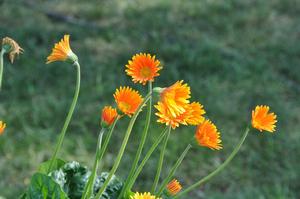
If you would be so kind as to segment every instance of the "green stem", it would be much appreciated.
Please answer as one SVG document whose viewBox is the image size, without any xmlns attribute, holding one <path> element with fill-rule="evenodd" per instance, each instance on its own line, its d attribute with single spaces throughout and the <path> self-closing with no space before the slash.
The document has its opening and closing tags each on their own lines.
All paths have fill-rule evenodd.
<svg viewBox="0 0 300 199">
<path fill-rule="evenodd" d="M 128 193 L 129 189 L 130 191 L 131 189 L 134 184 L 134 183 L 142 170 L 144 166 L 154 151 L 162 140 L 162 139 L 167 135 L 165 134 L 170 132 L 168 128 L 168 127 L 164 129 L 161 134 L 156 140 L 151 147 L 140 164 L 136 170 L 136 171 L 132 179 L 130 179 L 130 181 L 125 193 Z"/>
<path fill-rule="evenodd" d="M 151 97 L 148 103 L 148 107 L 145 124 L 144 131 L 143 129 L 141 140 L 134 160 L 130 171 L 128 176 L 125 182 L 121 192 L 118 198 L 119 199 L 121 199 L 123 196 L 130 180 L 133 176 L 136 168 L 140 159 L 141 154 L 146 140 L 151 119 L 152 100 L 152 97 Z M 149 82 L 149 93 L 152 89 L 152 84 L 153 83 Z"/>
<path fill-rule="evenodd" d="M 106 137 L 105 138 L 103 146 L 101 146 L 101 149 L 98 156 L 97 155 L 98 161 L 99 162 L 101 162 L 102 159 L 104 154 L 105 153 L 109 142 L 113 132 L 116 124 L 119 119 L 119 117 L 117 117 L 110 128 L 108 133 Z M 93 187 L 94 183 L 94 179 L 92 184 L 91 186 L 90 178 L 86 186 L 84 193 L 83 191 L 84 195 L 83 193 L 82 199 L 87 198 L 85 199 L 89 199 L 91 195 L 92 192 L 88 192 L 89 191 L 85 190 L 90 188 L 88 187 L 87 186 L 89 186 Z M 96 171 L 98 167 L 99 166 L 97 166 Z M 87 191 L 87 193 L 85 193 L 86 191 Z M 93 190 L 92 188 L 91 190 Z M 98 154 L 98 151 L 97 152 Z"/>
<path fill-rule="evenodd" d="M 151 191 L 153 194 L 156 190 L 157 184 L 158 184 L 161 173 L 162 168 L 163 164 L 163 162 L 165 154 L 166 147 L 169 139 L 169 136 L 171 131 L 171 127 L 170 125 L 168 131 L 167 136 L 166 136 L 161 149 L 160 156 L 157 168 L 157 170 L 153 185 L 152 186 Z"/>
<path fill-rule="evenodd" d="M 3 71 L 4 65 L 3 67 L 4 64 L 3 57 L 6 52 L 5 48 L 2 48 L 0 55 L 0 90 L 1 92 L 2 84 Z"/>
<path fill-rule="evenodd" d="M 228 158 L 226 159 L 224 163 L 223 163 L 215 170 L 205 177 L 199 181 L 195 183 L 180 193 L 176 196 L 173 198 L 179 198 L 188 193 L 194 189 L 198 187 L 202 184 L 206 182 L 212 178 L 224 169 L 230 162 L 233 159 L 240 149 L 246 138 L 248 134 L 249 130 L 249 128 L 248 127 L 245 131 L 245 132 L 240 141 Z"/>
<path fill-rule="evenodd" d="M 92 172 L 87 183 L 86 183 L 84 191 L 82 197 L 82 199 L 89 199 L 91 196 L 95 179 L 96 178 L 97 170 L 99 163 L 99 157 L 101 149 L 102 139 L 104 132 L 105 134 L 106 128 L 102 128 L 99 134 L 98 139 L 97 145 L 95 158 L 93 167 Z"/>
<path fill-rule="evenodd" d="M 59 151 L 60 151 L 65 135 L 73 114 L 74 110 L 76 106 L 77 100 L 79 95 L 80 87 L 80 65 L 77 61 L 73 64 L 76 66 L 77 72 L 77 76 L 75 93 L 71 104 L 70 109 L 67 116 L 64 124 L 59 136 L 57 144 L 53 155 L 51 160 L 48 172 L 50 172 L 52 169 L 54 162 L 57 157 Z"/>
<path fill-rule="evenodd" d="M 95 198 L 98 199 L 100 199 L 108 184 L 118 168 L 122 158 L 130 136 L 132 129 L 137 118 L 142 108 L 147 102 L 151 97 L 152 93 L 152 91 L 150 91 L 145 98 L 138 108 L 135 112 L 131 119 L 126 132 L 125 135 L 125 136 L 121 145 L 121 147 L 117 156 L 114 164 L 107 178 L 103 184 L 101 188 L 97 194 Z"/>
<path fill-rule="evenodd" d="M 176 162 L 172 168 L 170 172 L 163 182 L 162 183 L 162 184 L 159 190 L 158 194 L 155 195 L 160 196 L 163 192 L 166 186 L 171 180 L 172 176 L 173 177 L 179 166 L 182 162 L 188 152 L 192 147 L 191 143 L 190 145 L 189 143 L 188 145 Z"/>
</svg>

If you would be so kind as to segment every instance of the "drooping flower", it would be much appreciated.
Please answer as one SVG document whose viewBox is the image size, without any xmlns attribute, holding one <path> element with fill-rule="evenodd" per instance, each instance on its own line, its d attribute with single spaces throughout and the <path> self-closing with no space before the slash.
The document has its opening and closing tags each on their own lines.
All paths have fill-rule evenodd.
<svg viewBox="0 0 300 199">
<path fill-rule="evenodd" d="M 6 127 L 6 123 L 5 123 L 2 121 L 0 121 L 0 135 L 2 135 L 3 134 Z"/>
<path fill-rule="evenodd" d="M 193 102 L 187 106 L 188 116 L 186 120 L 187 123 L 191 125 L 197 125 L 201 124 L 204 120 L 205 118 L 202 116 L 205 114 L 205 110 L 203 109 L 203 105 L 202 105 L 198 102 Z"/>
<path fill-rule="evenodd" d="M 196 128 L 195 138 L 198 144 L 202 146 L 207 147 L 214 150 L 215 149 L 217 150 L 222 149 L 221 139 L 220 138 L 220 134 L 217 129 L 217 128 L 211 121 L 207 120 L 206 120 Z"/>
<path fill-rule="evenodd" d="M 276 125 L 274 124 L 278 121 L 276 120 L 277 116 L 273 113 L 269 113 L 269 106 L 261 105 L 260 106 L 256 106 L 255 110 L 252 111 L 252 126 L 257 129 L 261 132 L 264 130 L 270 132 L 274 132 L 275 130 Z"/>
<path fill-rule="evenodd" d="M 190 93 L 190 88 L 185 82 L 184 84 L 182 79 L 181 81 L 178 81 L 169 87 L 163 89 L 160 95 L 160 101 L 165 104 L 168 110 L 174 117 L 185 112 L 185 107 L 189 102 L 189 100 L 188 100 L 191 96 L 190 97 L 191 91 Z"/>
<path fill-rule="evenodd" d="M 136 193 L 132 196 L 130 196 L 130 199 L 162 199 L 158 197 L 157 197 L 153 195 L 150 194 L 152 193 L 146 192 L 142 194 L 143 193 L 137 193 L 139 192 Z"/>
<path fill-rule="evenodd" d="M 2 44 L 2 48 L 4 48 L 6 52 L 7 52 L 11 63 L 13 63 L 16 55 L 18 56 L 19 54 L 23 53 L 24 50 L 20 47 L 18 43 L 11 38 L 7 37 L 5 37 L 4 39 L 3 37 Z"/>
<path fill-rule="evenodd" d="M 159 71 L 163 67 L 160 67 L 160 61 L 154 58 L 156 57 L 149 54 L 143 53 L 139 53 L 141 54 L 137 54 L 132 57 L 132 60 L 129 60 L 127 65 L 126 66 L 126 71 L 127 75 L 131 76 L 134 83 L 140 83 L 144 85 L 148 82 L 148 81 L 153 82 L 155 77 L 159 76 L 158 70 Z"/>
<path fill-rule="evenodd" d="M 180 183 L 175 179 L 173 179 L 167 186 L 167 190 L 170 195 L 173 196 L 174 196 L 181 191 L 182 187 Z"/>
<path fill-rule="evenodd" d="M 70 43 L 69 41 L 70 35 L 64 35 L 63 39 L 62 39 L 57 43 L 55 45 L 53 49 L 52 48 L 52 52 L 47 58 L 47 64 L 52 62 L 59 61 L 70 61 L 73 63 L 77 61 L 78 61 L 78 59 L 76 55 L 73 52 L 70 47 Z"/>
<path fill-rule="evenodd" d="M 180 125 L 178 124 L 187 125 L 197 125 L 203 122 L 204 120 L 203 114 L 205 113 L 205 112 L 202 106 L 199 102 L 194 102 L 190 104 L 186 104 L 184 107 L 184 112 L 180 113 L 176 115 L 171 114 L 169 110 L 168 105 L 161 102 L 158 102 L 155 106 L 155 108 L 159 111 L 155 113 L 159 118 L 158 118 L 157 122 L 167 124 L 165 125 L 170 126 L 174 129 Z"/>
<path fill-rule="evenodd" d="M 203 107 L 200 103 L 196 102 L 190 103 L 189 99 L 191 96 L 190 88 L 187 84 L 182 81 L 178 81 L 169 87 L 165 88 L 154 88 L 154 90 L 160 93 L 160 101 L 154 107 L 159 111 L 155 114 L 160 118 L 157 121 L 161 123 L 165 123 L 166 125 L 170 125 L 173 129 L 179 126 L 179 124 L 188 125 L 197 125 L 203 122 L 204 120 L 203 114 L 205 114 Z"/>
<path fill-rule="evenodd" d="M 120 87 L 119 90 L 118 88 L 114 94 L 114 96 L 115 100 L 120 111 L 129 116 L 131 116 L 137 109 L 141 103 L 143 99 L 139 92 L 129 87 Z"/>
<path fill-rule="evenodd" d="M 109 127 L 114 122 L 118 115 L 117 110 L 114 108 L 110 106 L 105 106 L 102 111 L 101 120 L 102 118 L 101 123 L 101 125 L 104 127 Z"/>
</svg>

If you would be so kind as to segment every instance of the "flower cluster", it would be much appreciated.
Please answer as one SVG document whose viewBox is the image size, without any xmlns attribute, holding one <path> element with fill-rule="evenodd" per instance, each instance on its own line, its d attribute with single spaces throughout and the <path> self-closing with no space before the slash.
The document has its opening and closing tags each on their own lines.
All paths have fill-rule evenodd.
<svg viewBox="0 0 300 199">
<path fill-rule="evenodd" d="M 140 53 L 133 56 L 125 66 L 125 73 L 131 77 L 133 82 L 144 85 L 148 84 L 148 94 L 143 96 L 136 90 L 128 86 L 118 87 L 112 97 L 116 103 L 115 108 L 110 105 L 104 106 L 101 113 L 100 131 L 98 135 L 96 151 L 92 172 L 74 162 L 67 163 L 57 158 L 76 105 L 80 88 L 80 66 L 78 57 L 72 50 L 70 46 L 70 35 L 65 35 L 59 42 L 55 44 L 51 53 L 47 58 L 47 64 L 57 61 L 64 61 L 69 62 L 76 66 L 77 72 L 77 78 L 74 96 L 65 122 L 58 139 L 52 158 L 41 166 L 39 170 L 32 178 L 29 188 L 21 198 L 32 198 L 32 193 L 37 198 L 74 198 L 72 191 L 76 192 L 76 198 L 87 199 L 93 198 L 98 199 L 102 198 L 135 199 L 161 199 L 180 198 L 209 180 L 225 168 L 238 152 L 248 135 L 249 128 L 247 128 L 240 141 L 226 160 L 210 174 L 189 186 L 184 187 L 174 177 L 177 170 L 183 161 L 189 150 L 195 147 L 205 147 L 212 150 L 217 151 L 223 148 L 220 132 L 215 124 L 205 116 L 206 111 L 200 102 L 191 100 L 191 89 L 187 82 L 179 80 L 167 87 L 152 87 L 162 68 L 161 63 L 155 56 L 148 53 Z M 195 132 L 185 149 L 162 180 L 161 173 L 163 169 L 165 153 L 171 131 L 175 131 L 181 125 L 195 126 Z M 139 114 L 147 106 L 147 112 L 144 126 L 134 160 L 132 161 L 131 170 L 126 174 L 127 178 L 123 180 L 115 176 L 127 147 L 134 126 Z M 120 146 L 114 146 L 120 149 L 109 172 L 103 172 L 98 176 L 99 164 L 105 154 L 117 122 L 126 116 L 130 119 Z M 134 185 L 145 165 L 159 146 L 161 148 L 151 191 L 144 192 L 134 191 Z M 252 113 L 251 123 L 253 128 L 262 131 L 274 132 L 277 122 L 275 113 L 270 112 L 269 106 L 256 106 Z M 145 145 L 151 121 L 153 107 L 156 109 L 157 123 L 166 127 L 153 142 L 151 146 L 145 151 Z M 8 52 L 12 63 L 15 56 L 23 51 L 18 44 L 9 38 L 4 38 L 3 43 L 5 52 Z M 4 131 L 7 125 L 0 120 L 0 136 Z M 155 93 L 159 99 L 153 106 L 153 102 Z M 71 184 L 75 187 L 81 187 L 74 190 L 68 189 Z M 69 173 L 61 178 L 60 174 L 65 173 Z M 72 181 L 72 177 L 76 178 L 76 182 Z M 61 185 L 67 181 L 67 185 Z M 48 186 L 39 186 L 44 184 Z"/>
</svg>

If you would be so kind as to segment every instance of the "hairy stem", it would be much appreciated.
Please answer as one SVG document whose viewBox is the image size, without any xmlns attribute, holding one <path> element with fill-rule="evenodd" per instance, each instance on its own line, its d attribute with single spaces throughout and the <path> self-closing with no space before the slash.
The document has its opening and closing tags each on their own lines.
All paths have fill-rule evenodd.
<svg viewBox="0 0 300 199">
<path fill-rule="evenodd" d="M 128 176 L 125 182 L 121 192 L 118 198 L 119 199 L 121 199 L 123 196 L 130 180 L 133 176 L 136 168 L 140 159 L 141 154 L 146 140 L 151 119 L 152 100 L 152 97 L 151 97 L 148 103 L 148 108 L 147 113 L 144 130 L 143 129 L 141 140 L 134 160 L 130 171 Z M 152 91 L 152 84 L 153 83 L 149 82 L 149 92 Z"/>
<path fill-rule="evenodd" d="M 77 72 L 77 76 L 75 92 L 69 111 L 62 129 L 59 136 L 58 141 L 56 145 L 54 153 L 51 160 L 50 165 L 48 172 L 50 172 L 51 171 L 55 160 L 62 146 L 65 135 L 70 122 L 74 111 L 77 103 L 78 95 L 79 97 L 80 85 L 80 65 L 77 61 L 73 64 L 76 66 Z"/>
<path fill-rule="evenodd" d="M 131 119 L 126 132 L 125 135 L 125 136 L 121 145 L 121 147 L 117 156 L 114 164 L 107 178 L 103 184 L 101 188 L 97 194 L 95 198 L 98 199 L 100 199 L 108 184 L 118 168 L 122 158 L 130 136 L 132 129 L 137 118 L 143 106 L 147 103 L 150 98 L 152 94 L 152 90 L 151 92 L 149 92 L 143 101 L 135 112 Z"/>
<path fill-rule="evenodd" d="M 234 149 L 228 158 L 215 170 L 205 177 L 199 181 L 195 183 L 189 187 L 187 188 L 176 196 L 173 198 L 179 198 L 183 196 L 201 185 L 206 182 L 208 181 L 220 172 L 228 165 L 238 152 L 239 151 L 247 136 L 249 131 L 249 128 L 247 128 L 244 133 L 240 141 Z"/>
</svg>

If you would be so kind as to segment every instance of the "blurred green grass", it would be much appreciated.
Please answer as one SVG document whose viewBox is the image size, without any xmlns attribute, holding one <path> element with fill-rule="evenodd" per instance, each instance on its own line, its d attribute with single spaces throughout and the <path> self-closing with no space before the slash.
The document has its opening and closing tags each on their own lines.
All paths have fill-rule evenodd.
<svg viewBox="0 0 300 199">
<path fill-rule="evenodd" d="M 195 149 L 188 156 L 176 175 L 182 182 L 183 186 L 187 186 L 212 170 L 230 153 L 250 119 L 250 111 L 257 104 L 268 104 L 278 115 L 278 124 L 277 131 L 274 135 L 252 131 L 240 153 L 226 170 L 217 177 L 191 194 L 191 198 L 281 199 L 290 198 L 298 198 L 300 194 L 300 150 L 299 117 L 300 107 L 300 55 L 299 35 L 300 31 L 300 6 L 297 0 L 280 1 L 234 0 L 230 1 L 210 0 L 155 0 L 151 1 L 139 0 L 130 1 L 108 0 L 22 1 L 1 0 L 0 37 L 9 36 L 15 38 L 26 51 L 12 66 L 6 61 L 3 92 L 0 93 L 0 117 L 8 123 L 6 134 L 0 138 L 0 195 L 9 198 L 14 198 L 24 190 L 39 163 L 49 158 L 62 125 L 72 96 L 75 79 L 75 71 L 69 64 L 61 63 L 45 65 L 45 59 L 49 53 L 54 42 L 58 41 L 65 33 L 71 34 L 72 47 L 81 60 L 82 66 L 82 84 L 79 102 L 65 141 L 61 156 L 68 160 L 77 160 L 91 167 L 93 160 L 101 108 L 107 104 L 113 104 L 112 95 L 116 87 L 127 84 L 142 90 L 140 85 L 134 85 L 124 72 L 124 66 L 134 53 L 141 52 L 149 52 L 156 55 L 165 66 L 155 84 L 159 86 L 167 86 L 179 79 L 184 79 L 192 88 L 192 98 L 201 102 L 205 107 L 208 117 L 216 123 L 222 134 L 224 150 L 217 152 L 204 149 Z M 165 174 L 193 134 L 194 128 L 187 127 L 176 130 L 172 135 L 167 152 Z M 114 156 L 118 150 L 128 119 L 124 119 L 118 126 L 107 154 L 102 165 L 105 170 L 112 166 Z M 139 138 L 142 121 L 135 128 L 118 174 L 124 177 L 130 166 Z M 156 153 L 147 165 L 135 188 L 141 192 L 148 190 L 154 176 L 154 170 Z M 85 20 L 78 25 L 49 18 L 50 12 Z M 155 140 L 161 126 L 155 123 L 154 116 L 148 146 Z"/>
</svg>

